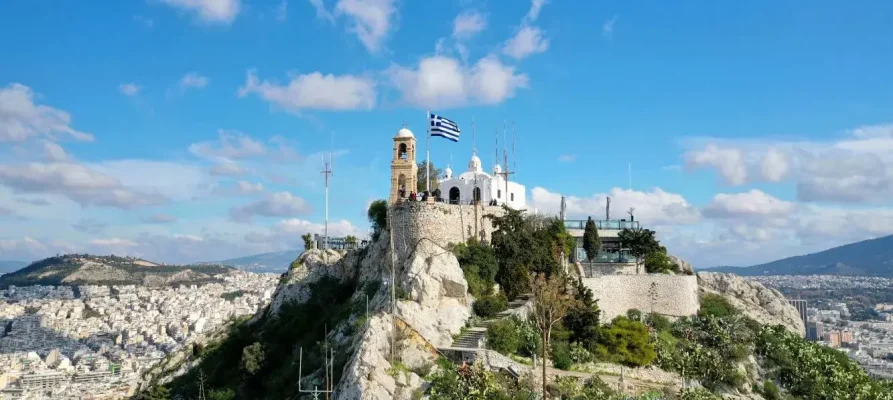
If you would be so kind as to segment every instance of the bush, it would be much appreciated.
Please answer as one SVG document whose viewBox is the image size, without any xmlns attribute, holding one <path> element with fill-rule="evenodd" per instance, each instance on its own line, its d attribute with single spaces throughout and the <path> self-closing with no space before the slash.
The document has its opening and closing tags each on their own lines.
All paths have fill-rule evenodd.
<svg viewBox="0 0 893 400">
<path fill-rule="evenodd" d="M 551 356 L 554 367 L 563 370 L 568 370 L 573 362 L 570 352 L 570 347 L 568 343 L 563 341 L 553 341 L 551 344 Z"/>
<path fill-rule="evenodd" d="M 763 387 L 758 387 L 756 391 L 760 394 L 767 400 L 783 400 L 784 398 L 781 393 L 779 388 L 774 382 L 770 381 L 765 381 L 762 386 Z"/>
<path fill-rule="evenodd" d="M 679 272 L 679 266 L 672 261 L 666 252 L 666 248 L 660 247 L 659 249 L 652 251 L 646 255 L 644 262 L 646 272 L 651 273 L 662 273 Z"/>
<path fill-rule="evenodd" d="M 713 294 L 706 294 L 700 298 L 701 305 L 697 316 L 705 317 L 703 316 L 711 316 L 721 318 L 738 314 L 738 311 L 729 303 L 727 299 L 722 296 Z"/>
<path fill-rule="evenodd" d="M 581 280 L 577 280 L 575 288 L 575 299 L 578 300 L 578 306 L 572 308 L 562 320 L 562 324 L 569 332 L 569 341 L 579 343 L 587 347 L 593 347 L 597 340 L 600 327 L 599 310 L 591 290 L 584 286 Z"/>
<path fill-rule="evenodd" d="M 569 354 L 573 363 L 585 363 L 593 361 L 594 357 L 590 351 L 580 343 L 570 343 Z"/>
<path fill-rule="evenodd" d="M 680 392 L 679 400 L 722 400 L 722 397 L 718 396 L 703 388 L 695 388 L 693 389 L 688 389 Z"/>
<path fill-rule="evenodd" d="M 622 316 L 617 316 L 608 327 L 602 329 L 595 351 L 596 356 L 600 359 L 611 362 L 632 366 L 644 366 L 649 364 L 656 356 L 654 345 L 650 339 L 648 327 L 641 323 Z"/>
<path fill-rule="evenodd" d="M 669 330 L 672 326 L 672 323 L 664 316 L 656 313 L 652 313 L 647 315 L 646 320 L 646 324 L 652 327 L 654 330 L 661 331 Z"/>
<path fill-rule="evenodd" d="M 640 323 L 643 319 L 642 318 L 643 313 L 640 310 L 636 309 L 629 309 L 627 312 L 627 318 L 634 321 L 639 321 Z"/>
<path fill-rule="evenodd" d="M 468 283 L 468 289 L 471 294 L 476 297 L 481 297 L 491 294 L 493 286 L 495 285 L 495 278 L 499 268 L 495 254 L 492 248 L 473 238 L 466 243 L 454 246 L 452 249 L 458 260 Z"/>
<path fill-rule="evenodd" d="M 483 297 L 477 300 L 473 304 L 473 309 L 476 315 L 486 318 L 490 318 L 495 316 L 500 312 L 507 310 L 508 306 L 508 302 L 506 296 L 500 292 L 495 295 Z"/>
<path fill-rule="evenodd" d="M 522 339 L 519 331 L 513 321 L 509 319 L 502 319 L 490 324 L 487 330 L 486 335 L 487 346 L 492 349 L 500 353 L 507 355 L 517 354 L 522 343 Z"/>
</svg>

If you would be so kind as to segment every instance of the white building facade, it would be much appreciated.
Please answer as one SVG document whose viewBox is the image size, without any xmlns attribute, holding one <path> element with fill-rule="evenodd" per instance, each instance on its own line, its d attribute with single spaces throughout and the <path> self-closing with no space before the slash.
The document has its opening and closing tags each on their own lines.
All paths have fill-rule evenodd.
<svg viewBox="0 0 893 400">
<path fill-rule="evenodd" d="M 483 171 L 480 158 L 473 154 L 468 165 L 468 169 L 457 176 L 453 176 L 453 171 L 448 166 L 444 171 L 444 176 L 439 185 L 440 197 L 450 204 L 472 204 L 476 200 L 485 205 L 493 203 L 500 205 L 505 204 L 514 209 L 526 209 L 526 187 L 516 182 L 506 181 L 500 165 L 495 165 L 493 169 L 493 176 Z"/>
</svg>

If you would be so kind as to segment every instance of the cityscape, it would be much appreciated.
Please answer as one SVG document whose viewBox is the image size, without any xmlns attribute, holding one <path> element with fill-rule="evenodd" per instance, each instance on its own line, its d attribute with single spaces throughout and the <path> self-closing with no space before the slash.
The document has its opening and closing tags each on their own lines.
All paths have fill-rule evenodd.
<svg viewBox="0 0 893 400">
<path fill-rule="evenodd" d="M 893 378 L 893 303 L 880 302 L 872 304 L 873 315 L 867 316 L 854 315 L 852 307 L 862 307 L 864 299 L 850 295 L 850 291 L 856 291 L 865 294 L 875 291 L 888 293 L 893 285 L 893 279 L 878 277 L 818 275 L 809 276 L 793 275 L 750 277 L 769 287 L 773 287 L 784 293 L 791 303 L 800 310 L 798 303 L 805 304 L 806 316 L 801 313 L 806 329 L 806 336 L 808 340 L 820 342 L 825 345 L 842 351 L 865 368 L 872 375 L 882 378 Z M 822 296 L 814 301 L 802 300 L 799 295 L 820 292 Z"/>
<path fill-rule="evenodd" d="M 236 271 L 224 276 L 219 283 L 173 287 L 117 286 L 11 286 L 0 291 L 0 399 L 74 398 L 120 398 L 134 394 L 144 373 L 165 358 L 196 343 L 201 343 L 233 319 L 251 315 L 268 304 L 277 283 L 278 275 Z"/>
</svg>

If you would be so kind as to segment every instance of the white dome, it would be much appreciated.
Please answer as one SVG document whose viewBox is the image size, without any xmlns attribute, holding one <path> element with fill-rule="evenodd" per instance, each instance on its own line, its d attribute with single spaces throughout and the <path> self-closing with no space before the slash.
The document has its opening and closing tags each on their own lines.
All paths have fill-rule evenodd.
<svg viewBox="0 0 893 400">
<path fill-rule="evenodd" d="M 468 171 L 471 172 L 482 172 L 481 161 L 479 157 L 475 155 L 473 155 L 470 160 L 468 166 L 469 166 Z"/>
<path fill-rule="evenodd" d="M 396 136 L 396 138 L 414 138 L 414 134 L 408 129 L 404 127 L 399 130 Z"/>
<path fill-rule="evenodd" d="M 494 175 L 499 174 L 502 172 L 501 166 L 498 164 L 496 164 L 493 169 Z"/>
<path fill-rule="evenodd" d="M 452 177 L 452 173 L 453 173 L 452 169 L 448 166 L 444 171 L 444 175 L 446 179 L 450 179 Z"/>
</svg>

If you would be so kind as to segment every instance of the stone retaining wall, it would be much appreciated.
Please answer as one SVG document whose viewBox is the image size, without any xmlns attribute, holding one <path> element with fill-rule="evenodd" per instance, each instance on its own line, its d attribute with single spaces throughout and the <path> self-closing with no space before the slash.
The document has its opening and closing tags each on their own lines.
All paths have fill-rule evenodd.
<svg viewBox="0 0 893 400">
<path fill-rule="evenodd" d="M 676 317 L 694 315 L 699 311 L 698 282 L 696 276 L 688 275 L 642 274 L 638 275 L 608 275 L 583 279 L 584 285 L 593 291 L 594 298 L 598 300 L 598 305 L 602 313 L 603 322 L 607 322 L 619 315 L 625 315 L 629 309 L 637 309 L 643 312 L 651 312 L 653 303 L 653 311 L 660 314 Z"/>
<path fill-rule="evenodd" d="M 429 239 L 441 247 L 445 247 L 450 243 L 463 243 L 473 236 L 480 239 L 482 233 L 485 240 L 489 240 L 494 229 L 490 219 L 485 215 L 493 215 L 502 216 L 504 212 L 501 206 L 465 205 L 454 205 L 442 203 L 428 204 L 424 202 L 401 202 L 391 207 L 391 214 L 394 233 L 394 243 L 398 258 L 402 260 L 421 238 Z"/>
</svg>

